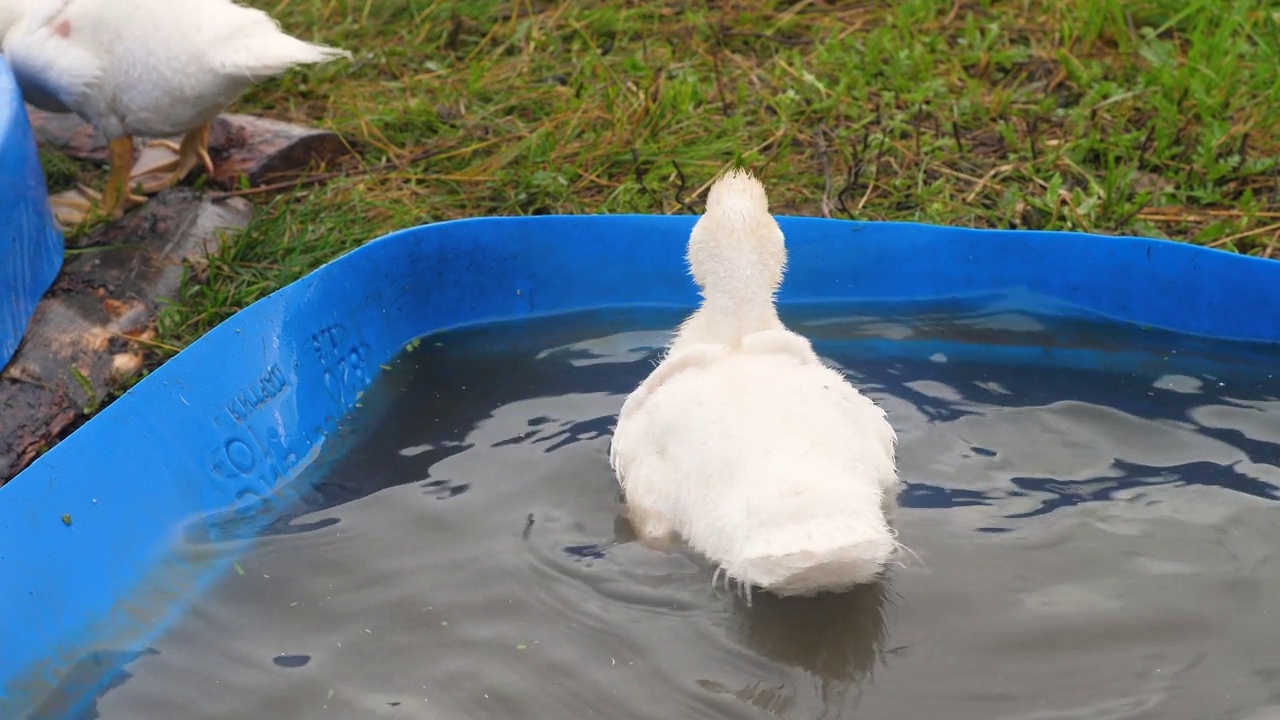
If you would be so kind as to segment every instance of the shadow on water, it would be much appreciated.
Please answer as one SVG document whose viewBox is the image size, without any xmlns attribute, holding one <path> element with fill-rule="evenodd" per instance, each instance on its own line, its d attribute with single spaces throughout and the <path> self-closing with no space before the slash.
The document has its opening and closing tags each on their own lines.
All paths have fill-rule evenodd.
<svg viewBox="0 0 1280 720">
<path fill-rule="evenodd" d="M 1049 412 L 1066 401 L 1077 407 L 1114 408 L 1121 418 L 1154 423 L 1149 430 L 1160 430 L 1159 424 L 1172 425 L 1238 452 L 1242 462 L 1280 466 L 1277 445 L 1245 435 L 1240 430 L 1206 427 L 1195 420 L 1197 412 L 1210 408 L 1256 410 L 1231 399 L 1235 396 L 1274 398 L 1277 385 L 1270 375 L 1242 370 L 1225 391 L 1210 384 L 1193 392 L 1155 391 L 1139 383 L 1133 375 L 1104 368 L 1083 382 L 1080 376 L 1062 377 L 1048 368 L 1015 364 L 1001 366 L 998 378 L 990 374 L 991 366 L 980 367 L 961 362 L 916 365 L 907 379 L 873 362 L 862 368 L 858 385 L 910 405 L 930 425 L 947 425 L 968 418 L 994 417 L 992 413 L 1020 409 L 1032 413 Z M 1144 488 L 1194 486 L 1219 488 L 1266 500 L 1280 500 L 1280 486 L 1246 473 L 1240 462 L 1197 461 L 1158 466 L 1134 462 L 1118 456 L 1107 458 L 1108 474 L 1090 478 L 1067 480 L 1044 476 L 1008 475 L 1006 487 L 993 490 L 965 487 L 952 476 L 940 482 L 928 477 L 904 475 L 899 504 L 903 508 L 942 509 L 970 506 L 999 506 L 1001 501 L 1013 497 L 1041 497 L 1040 508 L 1002 516 L 1008 519 L 1030 518 L 1089 502 L 1109 501 Z M 1069 453 L 1070 428 L 1056 427 L 1042 437 L 1045 455 Z M 973 444 L 967 449 L 971 457 L 996 460 L 1000 452 Z M 999 394 L 985 390 L 994 384 L 999 386 Z M 1125 400 L 1122 408 L 1114 405 L 1120 397 Z"/>
<path fill-rule="evenodd" d="M 662 336 L 664 312 L 612 311 L 599 318 L 592 312 L 570 323 L 531 322 L 504 326 L 500 337 L 485 327 L 450 332 L 447 345 L 427 339 L 415 352 L 399 356 L 367 392 L 362 405 L 382 408 L 388 417 L 419 417 L 414 424 L 374 423 L 365 418 L 341 423 L 339 436 L 330 441 L 302 480 L 311 484 L 299 490 L 297 501 L 283 504 L 268 498 L 246 508 L 210 514 L 188 525 L 185 540 L 199 544 L 319 531 L 342 521 L 334 516 L 311 522 L 297 522 L 301 516 L 323 512 L 400 485 L 420 482 L 424 494 L 445 501 L 468 491 L 468 484 L 431 476 L 431 467 L 473 447 L 464 440 L 496 409 L 529 398 L 600 392 L 626 394 L 650 367 L 657 350 L 649 346 L 628 348 L 630 362 L 595 362 L 599 357 L 579 349 L 548 351 L 543 348 L 582 340 L 584 326 L 598 330 L 658 327 L 647 335 Z M 610 415 L 580 420 L 549 439 L 543 451 L 549 453 L 581 440 L 610 435 L 616 417 Z M 407 456 L 399 451 L 409 445 L 421 445 L 422 452 Z M 385 458 L 399 456 L 398 463 L 386 463 Z M 664 321 L 675 323 L 679 316 L 673 314 Z M 513 360 L 520 362 L 518 371 L 512 371 Z M 573 372 L 564 372 L 567 364 L 575 365 Z M 514 437 L 505 442 L 518 443 L 524 438 Z M 367 431 L 378 424 L 376 435 Z"/>
<path fill-rule="evenodd" d="M 749 603 L 737 596 L 733 599 L 732 618 L 729 634 L 740 645 L 776 663 L 804 671 L 814 678 L 823 708 L 820 718 L 841 717 L 884 661 L 887 634 L 886 607 L 891 601 L 890 581 L 887 575 L 876 581 L 839 593 L 828 593 L 807 597 L 780 597 L 757 591 Z M 796 687 L 788 683 L 753 682 L 737 689 L 719 682 L 703 679 L 697 684 L 706 691 L 731 696 L 739 701 L 781 717 L 789 716 L 798 700 Z"/>
<path fill-rule="evenodd" d="M 740 602 L 736 608 L 737 634 L 742 644 L 778 662 L 802 669 L 825 681 L 835 683 L 857 683 L 869 678 L 880 660 L 886 635 L 886 605 L 889 601 L 890 585 L 886 578 L 839 593 L 830 593 L 809 597 L 782 598 L 762 593 L 753 596 L 751 605 Z"/>
<path fill-rule="evenodd" d="M 863 686 L 872 680 L 877 667 L 884 664 L 887 655 L 901 648 L 885 648 L 888 633 L 887 610 L 894 600 L 891 571 L 885 571 L 876 580 L 842 592 L 796 597 L 780 597 L 756 589 L 748 600 L 734 590 L 727 598 L 731 617 L 727 630 L 729 639 L 759 655 L 781 665 L 806 672 L 816 680 L 824 709 L 847 708 Z M 773 714 L 785 717 L 796 699 L 796 689 L 786 684 L 753 683 L 735 689 L 720 682 L 706 679 L 697 681 L 698 686 L 710 692 L 726 695 Z M 638 541 L 634 528 L 624 515 L 615 517 L 612 547 Z M 602 558 L 607 550 L 598 544 L 564 549 L 573 556 L 586 549 Z M 667 550 L 695 555 L 673 543 Z"/>
<path fill-rule="evenodd" d="M 1243 475 L 1232 467 L 1210 462 L 1199 462 L 1161 468 L 1145 466 L 1115 459 L 1112 466 L 1124 475 L 1075 480 L 1064 480 L 1047 477 L 1013 477 L 1009 479 L 1014 489 L 999 493 L 936 486 L 916 481 L 906 481 L 899 497 L 899 505 L 904 508 L 943 509 L 970 506 L 996 506 L 1003 498 L 1033 496 L 1041 498 L 1039 507 L 1027 511 L 997 516 L 1006 519 L 1024 519 L 1046 515 L 1054 511 L 1095 502 L 1106 502 L 1130 496 L 1133 491 L 1163 487 L 1203 486 L 1220 488 L 1268 500 L 1280 500 L 1280 491 L 1270 483 Z"/>
<path fill-rule="evenodd" d="M 1021 519 L 1044 515 L 1056 510 L 1092 502 L 1107 502 L 1128 495 L 1130 491 L 1163 486 L 1177 487 L 1191 485 L 1216 487 L 1270 500 L 1280 499 L 1275 486 L 1263 481 L 1241 475 L 1231 467 L 1209 462 L 1200 462 L 1165 468 L 1147 467 L 1115 459 L 1114 466 L 1125 473 L 1125 477 L 1111 477 L 1066 482 L 1049 478 L 1013 478 L 1012 483 L 1024 493 L 1045 496 L 1040 507 L 1027 512 L 1004 515 L 1005 519 Z"/>
<path fill-rule="evenodd" d="M 101 650 L 89 654 L 74 663 L 59 682 L 39 705 L 24 720 L 96 720 L 100 717 L 97 704 L 108 692 L 124 685 L 133 675 L 124 668 L 144 656 L 159 655 L 158 651 L 151 647 L 140 651 Z"/>
<path fill-rule="evenodd" d="M 427 338 L 416 351 L 400 356 L 369 390 L 364 406 L 382 408 L 390 416 L 409 417 L 404 408 L 420 408 L 421 420 L 401 425 L 347 420 L 307 474 L 297 499 L 286 503 L 268 498 L 235 510 L 212 514 L 188 525 L 185 537 L 194 544 L 311 532 L 342 522 L 337 516 L 299 523 L 301 516 L 330 510 L 397 485 L 418 482 L 427 496 L 444 501 L 469 491 L 469 484 L 432 476 L 431 467 L 472 447 L 465 438 L 498 407 L 537 397 L 600 392 L 626 395 L 651 368 L 660 351 L 641 339 L 660 337 L 683 317 L 675 311 L 623 310 L 584 314 L 569 321 L 548 319 L 501 326 L 501 333 L 482 326 Z M 902 377 L 896 363 L 875 356 L 875 347 L 848 342 L 876 325 L 860 317 L 839 324 L 806 327 L 820 353 L 843 355 L 859 363 L 856 385 L 907 402 L 932 423 L 944 424 L 987 412 L 993 407 L 1035 407 L 1068 397 L 1077 402 L 1107 407 L 1129 380 L 1123 372 L 1101 373 L 1094 382 L 1066 387 L 1053 369 L 1015 361 L 1000 367 L 999 378 L 989 376 L 992 365 L 976 366 L 962 362 L 913 365 L 925 373 Z M 1030 316 L 1014 318 L 1031 329 L 981 328 L 985 317 L 975 311 L 958 339 L 967 342 L 1011 343 L 1050 342 L 1056 332 L 1090 346 L 1123 345 L 1124 341 L 1111 336 L 1116 325 L 1052 324 L 1052 331 Z M 1159 468 L 1145 475 L 1156 484 L 1168 484 L 1171 472 L 1187 483 L 1213 485 L 1269 499 L 1280 499 L 1280 488 L 1242 475 L 1229 468 Z M 990 504 L 998 498 L 971 489 L 939 486 L 908 476 L 901 500 L 902 507 L 939 508 Z M 1162 395 L 1136 399 L 1126 411 L 1141 417 L 1183 418 L 1209 400 L 1204 394 Z M 616 416 L 584 418 L 554 436 L 538 439 L 549 453 L 575 442 L 610 435 Z M 920 391 L 920 381 L 934 381 L 955 389 L 996 381 L 1004 389 L 1000 398 L 946 398 Z M 1230 435 L 1231 443 L 1252 455 L 1273 453 L 1274 447 L 1225 431 L 1200 428 L 1209 437 Z M 635 348 L 624 345 L 597 352 L 581 347 L 586 336 L 607 337 L 637 337 Z M 1042 514 L 1090 496 L 1094 491 L 1070 488 L 1045 504 Z M 945 339 L 964 322 L 915 325 L 916 332 Z M 1010 493 L 1042 491 L 1055 481 L 1019 477 Z M 1177 339 L 1145 332 L 1136 337 L 1156 351 Z M 388 464 L 383 459 L 414 443 L 423 451 Z M 533 421 L 529 432 L 498 443 L 521 443 L 538 431 Z M 376 437 L 364 437 L 372 425 L 379 425 Z M 1270 382 L 1257 376 L 1254 391 Z M 994 452 L 975 447 L 974 453 Z"/>
</svg>

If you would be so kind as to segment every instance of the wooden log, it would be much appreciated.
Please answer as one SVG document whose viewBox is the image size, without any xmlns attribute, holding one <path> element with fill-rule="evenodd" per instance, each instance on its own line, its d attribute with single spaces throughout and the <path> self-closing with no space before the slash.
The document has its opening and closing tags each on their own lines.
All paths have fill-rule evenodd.
<svg viewBox="0 0 1280 720">
<path fill-rule="evenodd" d="M 245 176 L 251 187 L 277 182 L 301 175 L 305 170 L 321 165 L 329 165 L 354 154 L 344 139 L 332 131 L 320 130 L 255 116 L 226 114 L 218 117 L 210 128 L 211 157 L 214 162 L 213 184 L 226 189 L 234 189 Z"/>
<path fill-rule="evenodd" d="M 248 115 L 224 114 L 216 117 L 210 127 L 209 152 L 215 166 L 211 184 L 222 189 L 239 187 L 243 176 L 251 187 L 277 182 L 302 174 L 306 169 L 322 165 L 329 165 L 354 154 L 347 142 L 336 133 Z M 53 146 L 70 158 L 102 163 L 106 160 L 106 140 L 98 131 L 75 115 L 50 113 L 28 106 L 28 116 L 38 142 Z M 181 137 L 163 138 L 178 143 Z"/>
<path fill-rule="evenodd" d="M 176 188 L 160 194 L 136 212 L 90 233 L 37 307 L 18 352 L 0 375 L 0 485 L 8 481 L 107 399 L 122 383 L 142 369 L 146 342 L 149 337 L 162 301 L 175 299 L 186 267 L 204 267 L 210 255 L 217 252 L 226 234 L 244 229 L 250 219 L 251 205 L 239 198 L 213 202 L 203 194 L 187 188 Z"/>
</svg>

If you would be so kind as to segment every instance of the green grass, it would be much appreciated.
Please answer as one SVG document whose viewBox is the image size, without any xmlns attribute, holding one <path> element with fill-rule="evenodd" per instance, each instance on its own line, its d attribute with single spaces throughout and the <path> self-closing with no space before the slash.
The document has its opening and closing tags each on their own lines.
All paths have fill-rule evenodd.
<svg viewBox="0 0 1280 720">
<path fill-rule="evenodd" d="M 362 158 L 349 175 L 272 197 L 259 197 L 255 220 L 161 317 L 159 341 L 177 349 L 254 300 L 369 239 L 405 226 L 478 215 L 566 213 L 697 213 L 709 180 L 732 163 L 742 163 L 763 177 L 777 213 L 1162 236 L 1270 258 L 1280 244 L 1280 2 L 1183 0 L 1027 0 L 953 3 L 949 0 L 760 2 L 496 2 L 492 0 L 256 0 L 294 34 L 351 49 L 357 58 L 288 74 L 254 89 L 233 109 L 334 128 L 349 139 Z"/>
<path fill-rule="evenodd" d="M 84 182 L 91 182 L 86 176 L 99 174 L 81 167 L 54 148 L 48 147 L 41 147 L 39 153 L 49 193 L 52 194 L 73 188 L 77 181 Z"/>
</svg>

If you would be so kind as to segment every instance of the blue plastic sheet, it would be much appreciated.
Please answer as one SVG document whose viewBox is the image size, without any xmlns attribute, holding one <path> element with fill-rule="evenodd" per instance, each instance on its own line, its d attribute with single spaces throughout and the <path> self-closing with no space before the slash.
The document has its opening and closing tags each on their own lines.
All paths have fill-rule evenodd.
<svg viewBox="0 0 1280 720">
<path fill-rule="evenodd" d="M 0 717 L 17 717 L 55 690 L 66 709 L 100 690 L 70 669 L 142 651 L 196 593 L 231 566 L 234 556 L 189 552 L 192 539 L 218 533 L 229 513 L 244 512 L 241 525 L 270 521 L 302 489 L 288 481 L 312 462 L 330 430 L 385 363 L 421 334 L 473 323 L 611 306 L 659 305 L 691 307 L 697 298 L 683 258 L 693 218 L 638 216 L 551 217 L 459 220 L 406 230 L 368 244 L 235 315 L 155 372 L 0 490 Z M 784 302 L 996 298 L 1035 305 L 1027 309 L 1090 313 L 1184 332 L 1238 339 L 1280 341 L 1280 264 L 1163 241 L 1058 233 L 966 230 L 907 224 L 781 218 L 790 249 L 789 271 L 780 298 Z M 1117 362 L 1097 350 L 1089 362 Z"/>
<path fill-rule="evenodd" d="M 45 183 L 35 144 L 18 88 L 7 63 L 0 56 L 0 368 L 8 363 L 19 344 L 37 302 L 53 281 L 61 267 L 63 256 L 63 238 L 54 226 Z"/>
</svg>

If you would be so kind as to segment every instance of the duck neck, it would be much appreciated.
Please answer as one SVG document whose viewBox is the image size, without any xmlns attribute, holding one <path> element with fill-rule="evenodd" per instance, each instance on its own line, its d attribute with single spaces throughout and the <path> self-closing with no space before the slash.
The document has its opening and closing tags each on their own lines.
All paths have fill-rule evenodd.
<svg viewBox="0 0 1280 720">
<path fill-rule="evenodd" d="M 690 319 L 681 335 L 694 342 L 712 342 L 733 347 L 740 345 L 743 337 L 757 332 L 780 328 L 781 324 L 771 297 L 760 300 L 749 300 L 708 297 Z"/>
</svg>

